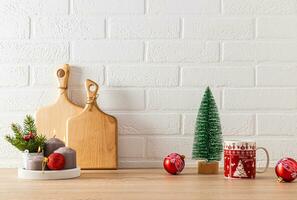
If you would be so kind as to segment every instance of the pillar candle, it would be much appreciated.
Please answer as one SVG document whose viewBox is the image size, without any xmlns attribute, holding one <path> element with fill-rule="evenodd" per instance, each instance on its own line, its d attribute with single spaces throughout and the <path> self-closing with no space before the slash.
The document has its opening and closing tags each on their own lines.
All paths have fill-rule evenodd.
<svg viewBox="0 0 297 200">
<path fill-rule="evenodd" d="M 76 168 L 76 151 L 69 147 L 61 147 L 55 151 L 55 153 L 59 153 L 63 155 L 65 159 L 65 162 L 64 169 L 71 169 Z"/>
<path fill-rule="evenodd" d="M 65 147 L 65 143 L 59 139 L 54 137 L 50 139 L 45 142 L 44 155 L 46 157 L 47 157 L 56 150 L 61 147 Z"/>
<path fill-rule="evenodd" d="M 42 170 L 42 164 L 44 157 L 40 155 L 35 155 L 37 156 L 33 156 L 27 160 L 27 169 L 30 170 Z"/>
</svg>

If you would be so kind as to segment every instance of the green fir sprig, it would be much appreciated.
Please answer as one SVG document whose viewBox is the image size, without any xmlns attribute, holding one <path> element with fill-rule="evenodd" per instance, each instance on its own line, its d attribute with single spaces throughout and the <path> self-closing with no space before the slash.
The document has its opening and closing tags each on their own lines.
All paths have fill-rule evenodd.
<svg viewBox="0 0 297 200">
<path fill-rule="evenodd" d="M 30 133 L 28 132 L 37 133 L 36 124 L 35 126 L 35 121 L 32 116 L 28 115 L 26 115 L 26 116 L 23 123 L 24 131 L 24 133 Z"/>
<path fill-rule="evenodd" d="M 11 124 L 11 128 L 14 134 L 15 135 L 6 135 L 5 138 L 7 141 L 21 151 L 23 151 L 27 150 L 31 153 L 33 153 L 38 152 L 39 146 L 41 151 L 42 150 L 43 150 L 46 139 L 46 137 L 45 136 L 41 134 L 37 134 L 37 130 L 36 127 L 35 122 L 32 116 L 28 115 L 26 115 L 26 116 L 23 123 L 23 128 L 18 124 L 17 123 L 13 123 Z"/>
</svg>

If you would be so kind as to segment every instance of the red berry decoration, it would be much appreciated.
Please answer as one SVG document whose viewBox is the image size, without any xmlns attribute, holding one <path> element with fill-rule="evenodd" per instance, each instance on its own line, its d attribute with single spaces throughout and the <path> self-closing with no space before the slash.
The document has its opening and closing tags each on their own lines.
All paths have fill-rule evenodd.
<svg viewBox="0 0 297 200">
<path fill-rule="evenodd" d="M 63 155 L 59 153 L 52 153 L 52 155 L 51 153 L 47 159 L 47 167 L 52 170 L 59 170 L 64 168 L 65 163 L 65 159 Z"/>
<path fill-rule="evenodd" d="M 25 135 L 24 134 L 23 139 L 28 142 L 31 138 L 30 139 L 30 135 Z"/>
<path fill-rule="evenodd" d="M 185 163 L 184 158 L 186 157 L 183 155 L 181 155 L 177 153 L 172 153 L 165 157 L 164 159 L 163 166 L 165 170 L 169 173 L 173 175 L 177 175 L 178 174 L 184 169 Z"/>
<path fill-rule="evenodd" d="M 28 135 L 30 136 L 30 139 L 34 139 L 35 138 L 35 134 L 31 132 L 30 131 Z"/>
<path fill-rule="evenodd" d="M 281 182 L 290 182 L 296 179 L 297 175 L 297 163 L 294 159 L 290 158 L 286 157 L 288 158 L 284 158 L 278 161 L 275 168 L 275 172 L 278 177 L 278 181 Z"/>
<path fill-rule="evenodd" d="M 35 138 L 35 134 L 31 132 L 30 132 L 22 137 L 24 138 L 23 139 L 28 142 L 30 139 L 34 139 Z"/>
</svg>

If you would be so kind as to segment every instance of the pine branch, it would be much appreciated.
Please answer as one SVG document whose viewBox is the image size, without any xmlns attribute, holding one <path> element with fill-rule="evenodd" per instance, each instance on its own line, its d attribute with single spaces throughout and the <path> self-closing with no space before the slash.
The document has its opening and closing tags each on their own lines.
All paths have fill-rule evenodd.
<svg viewBox="0 0 297 200">
<path fill-rule="evenodd" d="M 18 138 L 13 136 L 7 135 L 6 134 L 5 138 L 7 141 L 21 151 L 27 150 L 26 149 L 26 141 L 21 138 L 21 139 Z"/>
<path fill-rule="evenodd" d="M 23 134 L 22 127 L 18 124 L 12 123 L 11 126 L 12 131 L 17 135 L 22 135 Z"/>
<path fill-rule="evenodd" d="M 36 129 L 35 122 L 32 116 L 30 115 L 26 115 L 25 119 L 24 120 L 24 126 L 23 124 L 24 128 L 24 133 L 27 134 L 30 132 L 35 133 L 36 133 Z"/>
<path fill-rule="evenodd" d="M 32 116 L 28 115 L 25 118 L 23 123 L 24 125 L 23 130 L 22 127 L 18 124 L 13 123 L 11 126 L 12 132 L 13 130 L 14 135 L 6 135 L 5 138 L 7 141 L 21 151 L 28 150 L 30 153 L 37 152 L 39 147 L 43 150 L 46 139 L 44 135 L 36 133 L 36 128 L 34 120 Z M 33 137 L 26 141 L 23 137 L 28 136 L 28 135 L 31 131 L 33 133 Z"/>
</svg>

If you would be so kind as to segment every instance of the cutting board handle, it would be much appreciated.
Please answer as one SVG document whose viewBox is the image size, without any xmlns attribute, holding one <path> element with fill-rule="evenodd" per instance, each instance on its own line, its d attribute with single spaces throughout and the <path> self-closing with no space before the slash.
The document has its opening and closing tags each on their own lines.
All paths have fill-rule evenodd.
<svg viewBox="0 0 297 200">
<path fill-rule="evenodd" d="M 99 88 L 98 84 L 95 82 L 89 79 L 87 79 L 85 83 L 85 85 L 87 93 L 87 104 L 96 104 L 97 93 Z"/>
<path fill-rule="evenodd" d="M 68 85 L 69 73 L 69 65 L 67 64 L 65 64 L 57 70 L 56 74 L 58 78 L 59 84 L 59 89 L 63 89 L 66 90 Z"/>
</svg>

